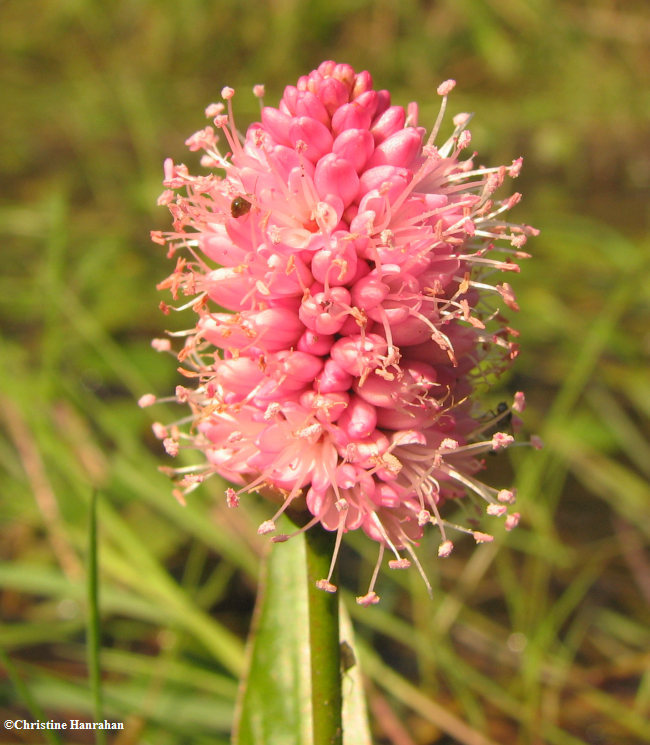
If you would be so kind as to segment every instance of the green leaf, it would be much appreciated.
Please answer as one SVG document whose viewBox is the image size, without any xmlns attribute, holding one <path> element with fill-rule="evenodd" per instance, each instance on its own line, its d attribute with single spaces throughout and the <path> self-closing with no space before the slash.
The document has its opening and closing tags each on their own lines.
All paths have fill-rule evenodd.
<svg viewBox="0 0 650 745">
<path fill-rule="evenodd" d="M 258 601 L 249 642 L 247 671 L 240 694 L 232 745 L 313 745 L 308 607 L 306 580 L 306 560 L 303 536 L 296 536 L 287 542 L 275 544 L 265 563 L 260 581 Z M 341 616 L 341 635 L 348 650 L 354 654 L 354 664 L 343 673 L 343 745 L 371 745 L 371 741 L 360 672 L 354 649 L 351 622 L 344 611 Z"/>
<path fill-rule="evenodd" d="M 238 717 L 233 738 L 234 745 L 311 745 L 311 693 L 306 568 L 304 541 L 300 535 L 284 543 L 275 544 L 265 563 L 260 580 L 258 600 L 249 643 L 248 669 L 238 707 Z"/>
</svg>

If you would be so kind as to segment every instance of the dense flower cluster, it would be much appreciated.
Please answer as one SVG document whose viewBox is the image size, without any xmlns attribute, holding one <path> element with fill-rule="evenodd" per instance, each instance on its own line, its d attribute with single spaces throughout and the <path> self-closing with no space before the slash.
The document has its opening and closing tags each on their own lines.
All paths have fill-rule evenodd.
<svg viewBox="0 0 650 745">
<path fill-rule="evenodd" d="M 412 548 L 429 522 L 440 528 L 440 556 L 451 553 L 450 527 L 472 534 L 478 542 L 492 540 L 488 534 L 449 523 L 439 514 L 442 502 L 468 493 L 483 500 L 489 515 L 505 517 L 507 529 L 517 524 L 513 491 L 491 489 L 476 478 L 484 454 L 511 446 L 512 413 L 523 410 L 523 396 L 487 415 L 476 410 L 475 388 L 501 373 L 516 355 L 515 332 L 507 326 L 498 306 L 518 307 L 509 283 L 489 284 L 495 272 L 518 271 L 517 259 L 528 255 L 521 249 L 533 228 L 508 223 L 503 216 L 520 198 L 492 199 L 506 177 L 517 177 L 522 159 L 498 168 L 475 167 L 475 153 L 462 158 L 471 140 L 466 113 L 454 117 L 454 132 L 443 145 L 435 145 L 453 80 L 439 86 L 442 108 L 430 135 L 418 123 L 418 108 L 392 105 L 388 91 L 373 89 L 371 76 L 343 64 L 328 62 L 286 89 L 278 108 L 261 107 L 261 120 L 239 136 L 233 120 L 231 88 L 221 91 L 225 103 L 211 105 L 206 112 L 231 151 L 223 156 L 216 147 L 219 137 L 211 125 L 188 139 L 189 149 L 203 151 L 202 164 L 212 169 L 207 175 L 192 176 L 184 166 L 165 161 L 165 189 L 159 201 L 172 211 L 174 232 L 152 234 L 178 260 L 174 272 L 159 287 L 170 290 L 174 299 L 187 295 L 197 318 L 178 357 L 190 385 L 177 387 L 175 399 L 191 408 L 190 427 L 154 425 L 171 456 L 184 446 L 202 450 L 206 461 L 193 468 L 177 469 L 179 499 L 214 472 L 242 488 L 226 490 L 228 505 L 237 506 L 241 493 L 259 490 L 276 497 L 281 505 L 275 517 L 259 526 L 262 534 L 274 532 L 276 519 L 288 506 L 303 506 L 327 529 L 341 534 L 359 528 L 380 545 L 379 565 L 386 547 L 395 555 L 389 566 L 401 568 L 416 560 Z M 375 603 L 374 580 L 362 603 Z M 170 349 L 169 341 L 155 340 L 158 349 Z M 334 591 L 327 577 L 319 586 Z"/>
</svg>

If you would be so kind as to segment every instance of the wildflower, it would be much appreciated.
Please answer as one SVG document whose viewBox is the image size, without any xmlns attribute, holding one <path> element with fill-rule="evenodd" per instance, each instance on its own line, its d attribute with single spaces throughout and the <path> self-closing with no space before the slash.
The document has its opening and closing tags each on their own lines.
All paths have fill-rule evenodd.
<svg viewBox="0 0 650 745">
<path fill-rule="evenodd" d="M 491 488 L 476 478 L 486 453 L 511 447 L 513 435 L 495 429 L 510 410 L 486 417 L 475 407 L 475 390 L 505 370 L 517 353 L 516 336 L 501 314 L 500 305 L 518 309 L 511 285 L 488 282 L 497 272 L 517 272 L 530 227 L 508 223 L 503 216 L 521 197 L 494 198 L 495 190 L 521 169 L 521 159 L 495 169 L 475 165 L 466 113 L 454 117 L 454 133 L 441 145 L 436 144 L 453 80 L 437 88 L 442 101 L 439 115 L 429 135 L 418 123 L 418 106 L 392 106 L 388 91 L 373 89 L 371 75 L 342 64 L 327 62 L 285 90 L 278 108 L 262 107 L 260 120 L 242 138 L 234 124 L 231 87 L 222 89 L 223 103 L 210 105 L 205 112 L 214 122 L 186 140 L 190 150 L 202 150 L 207 175 L 191 175 L 185 166 L 166 160 L 163 197 L 173 217 L 173 232 L 152 234 L 176 259 L 175 271 L 160 286 L 197 315 L 178 356 L 191 387 L 181 387 L 176 400 L 190 406 L 190 431 L 160 432 L 169 454 L 189 447 L 203 452 L 206 462 L 178 471 L 181 498 L 215 472 L 240 488 L 226 490 L 227 505 L 237 507 L 244 492 L 273 494 L 281 504 L 275 516 L 260 526 L 260 534 L 273 533 L 279 516 L 289 507 L 307 509 L 312 515 L 304 530 L 317 523 L 338 534 L 333 566 L 343 533 L 360 529 L 380 545 L 378 561 L 368 593 L 357 600 L 365 605 L 377 602 L 374 584 L 386 548 L 393 554 L 392 569 L 419 563 L 413 549 L 428 522 L 440 529 L 439 557 L 451 554 L 450 529 L 465 532 L 482 544 L 492 536 L 448 522 L 440 513 L 444 502 L 469 494 L 485 505 L 489 516 L 506 516 L 508 530 L 516 525 L 518 514 L 506 515 L 515 492 Z M 525 398 L 518 392 L 512 409 L 522 412 Z M 331 572 L 318 586 L 332 592 Z"/>
</svg>

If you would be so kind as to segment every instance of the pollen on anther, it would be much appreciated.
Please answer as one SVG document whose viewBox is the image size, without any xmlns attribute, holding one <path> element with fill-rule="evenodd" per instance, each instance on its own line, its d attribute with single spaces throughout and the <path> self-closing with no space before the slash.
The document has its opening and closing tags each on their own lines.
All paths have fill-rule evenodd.
<svg viewBox="0 0 650 745">
<path fill-rule="evenodd" d="M 150 406 L 156 403 L 156 396 L 152 394 L 146 394 L 141 396 L 137 403 L 140 408 L 145 408 Z"/>
<path fill-rule="evenodd" d="M 507 448 L 511 444 L 514 442 L 514 436 L 502 432 L 498 432 L 493 435 L 491 443 L 493 450 L 496 451 Z"/>
<path fill-rule="evenodd" d="M 166 426 L 159 422 L 154 422 L 152 425 L 152 430 L 154 435 L 157 439 L 162 440 L 168 436 L 168 430 Z"/>
<path fill-rule="evenodd" d="M 179 449 L 179 444 L 175 439 L 171 438 L 165 438 L 163 441 L 163 446 L 168 455 L 174 457 L 178 455 Z"/>
<path fill-rule="evenodd" d="M 539 450 L 543 449 L 544 446 L 543 442 L 540 437 L 536 435 L 532 435 L 530 439 L 530 443 L 534 449 Z"/>
<path fill-rule="evenodd" d="M 330 582 L 326 579 L 321 579 L 315 583 L 317 588 L 330 593 L 334 593 L 338 590 L 337 586 Z"/>
<path fill-rule="evenodd" d="M 224 104 L 220 102 L 218 103 L 213 103 L 208 105 L 205 110 L 205 116 L 208 118 L 213 118 L 219 115 L 223 112 L 224 108 Z"/>
<path fill-rule="evenodd" d="M 505 522 L 505 527 L 506 531 L 510 531 L 514 529 L 518 524 L 520 520 L 520 513 L 513 513 L 508 515 Z"/>
<path fill-rule="evenodd" d="M 411 562 L 405 558 L 401 558 L 403 559 L 389 561 L 388 564 L 389 568 L 394 569 L 405 569 L 411 567 Z"/>
<path fill-rule="evenodd" d="M 515 491 L 506 489 L 501 489 L 497 494 L 497 500 L 504 504 L 513 504 L 515 501 Z"/>
<path fill-rule="evenodd" d="M 451 540 L 444 540 L 440 545 L 438 549 L 438 556 L 442 558 L 446 558 L 452 553 L 453 549 L 453 544 Z"/>
<path fill-rule="evenodd" d="M 160 352 L 171 351 L 171 340 L 167 339 L 156 338 L 151 340 L 151 345 L 154 350 Z"/>
<path fill-rule="evenodd" d="M 367 607 L 368 606 L 376 604 L 380 601 L 380 598 L 373 590 L 365 595 L 356 597 L 357 604 Z"/>
<path fill-rule="evenodd" d="M 417 520 L 419 526 L 421 527 L 427 524 L 431 521 L 431 515 L 428 511 L 423 509 L 418 513 Z"/>
<path fill-rule="evenodd" d="M 258 528 L 256 532 L 260 535 L 265 535 L 275 531 L 276 527 L 275 523 L 271 520 L 268 520 L 261 523 Z"/>
<path fill-rule="evenodd" d="M 505 505 L 489 504 L 486 510 L 487 514 L 491 516 L 495 516 L 499 517 L 504 515 L 507 511 L 507 507 Z"/>
<path fill-rule="evenodd" d="M 237 494 L 234 489 L 228 488 L 226 491 L 226 502 L 229 508 L 234 508 L 239 506 L 240 500 Z"/>
<path fill-rule="evenodd" d="M 493 542 L 494 538 L 493 536 L 479 531 L 473 531 L 472 534 L 477 544 L 484 543 L 488 543 Z"/>
<path fill-rule="evenodd" d="M 526 403 L 525 399 L 525 395 L 522 391 L 517 391 L 514 396 L 514 402 L 512 408 L 514 412 L 521 413 L 525 410 Z"/>
<path fill-rule="evenodd" d="M 450 79 L 445 81 L 438 86 L 437 90 L 437 94 L 441 96 L 446 96 L 452 91 L 456 84 L 456 80 Z"/>
</svg>

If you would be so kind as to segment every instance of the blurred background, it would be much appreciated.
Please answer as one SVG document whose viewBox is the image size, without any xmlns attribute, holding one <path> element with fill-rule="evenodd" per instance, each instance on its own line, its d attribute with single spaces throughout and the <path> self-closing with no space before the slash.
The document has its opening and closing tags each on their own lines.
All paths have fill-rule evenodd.
<svg viewBox="0 0 650 745">
<path fill-rule="evenodd" d="M 220 484 L 209 482 L 181 509 L 157 467 L 167 459 L 151 432 L 152 417 L 169 422 L 176 412 L 137 408 L 142 393 L 167 394 L 179 381 L 174 360 L 151 350 L 150 339 L 186 319 L 162 316 L 155 284 L 171 271 L 162 248 L 149 242 L 149 230 L 168 228 L 168 212 L 156 206 L 165 156 L 198 169 L 198 158 L 186 151 L 183 140 L 206 123 L 202 112 L 226 84 L 236 87 L 235 114 L 242 130 L 259 114 L 251 86 L 266 83 L 266 104 L 276 104 L 284 87 L 329 58 L 371 71 L 377 87 L 390 89 L 395 103 L 421 102 L 420 123 L 433 125 L 439 102 L 435 86 L 449 77 L 458 81 L 449 110 L 475 112 L 471 130 L 482 164 L 497 165 L 524 154 L 524 170 L 515 187 L 525 195 L 512 218 L 542 229 L 514 284 L 522 311 L 511 321 L 521 332 L 521 354 L 508 378 L 484 400 L 488 409 L 520 389 L 529 397 L 525 428 L 542 436 L 547 448 L 490 459 L 491 483 L 518 485 L 522 525 L 479 549 L 463 543 L 447 561 L 435 561 L 433 543 L 425 540 L 419 553 L 435 588 L 430 601 L 417 573 L 385 573 L 380 581 L 381 605 L 364 610 L 351 603 L 377 745 L 633 745 L 650 741 L 650 558 L 646 552 L 650 529 L 650 242 L 648 236 L 650 169 L 650 9 L 646 0 L 274 0 L 270 3 L 241 0 L 4 0 L 0 5 L 0 128 L 2 269 L 0 275 L 0 707 L 11 716 L 93 719 L 86 658 L 88 507 L 93 491 L 98 494 L 103 686 L 107 718 L 126 722 L 126 730 L 108 741 L 115 745 L 226 745 L 255 593 L 259 560 L 268 546 L 254 531 L 269 509 L 252 499 L 246 509 L 226 511 Z M 343 557 L 349 596 L 365 592 L 375 552 L 367 541 L 350 540 Z M 57 742 L 38 733 L 1 732 L 0 743 Z M 441 707 L 467 726 L 460 729 L 440 715 Z M 82 734 L 65 742 L 94 742 Z"/>
</svg>

